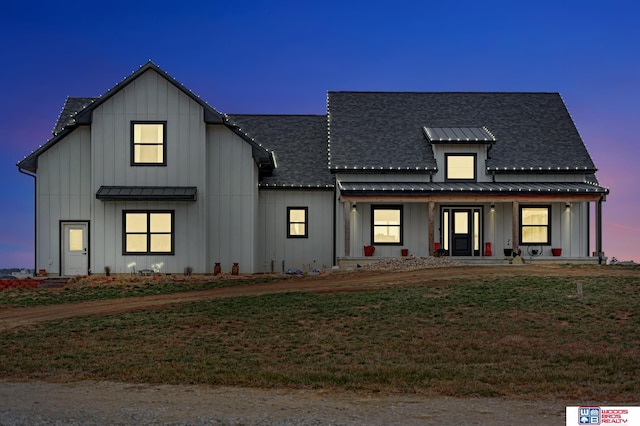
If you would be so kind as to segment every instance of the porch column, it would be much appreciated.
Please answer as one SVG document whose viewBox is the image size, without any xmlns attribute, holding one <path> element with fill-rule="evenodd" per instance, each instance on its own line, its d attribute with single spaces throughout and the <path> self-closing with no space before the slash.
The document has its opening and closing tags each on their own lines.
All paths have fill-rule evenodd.
<svg viewBox="0 0 640 426">
<path fill-rule="evenodd" d="M 344 241 L 345 257 L 350 257 L 350 246 L 351 228 L 350 213 L 351 207 L 351 203 L 352 202 L 348 201 L 343 202 L 344 224 Z"/>
<path fill-rule="evenodd" d="M 514 251 L 519 247 L 519 201 L 513 201 L 512 204 L 512 247 Z"/>
<path fill-rule="evenodd" d="M 604 259 L 602 245 L 602 209 L 603 197 L 600 197 L 596 205 L 596 236 L 595 240 L 596 244 L 596 250 L 598 257 L 598 263 L 602 264 Z"/>
<path fill-rule="evenodd" d="M 428 208 L 428 253 L 430 257 L 434 255 L 435 231 L 435 202 L 430 200 Z"/>
</svg>

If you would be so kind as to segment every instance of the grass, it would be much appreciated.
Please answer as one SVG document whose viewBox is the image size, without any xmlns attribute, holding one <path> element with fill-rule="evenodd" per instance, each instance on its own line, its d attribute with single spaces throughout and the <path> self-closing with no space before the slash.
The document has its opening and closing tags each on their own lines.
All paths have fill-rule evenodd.
<svg viewBox="0 0 640 426">
<path fill-rule="evenodd" d="M 640 391 L 640 276 L 618 277 L 586 277 L 549 278 L 539 277 L 478 279 L 435 287 L 426 285 L 348 294 L 323 294 L 293 293 L 241 297 L 177 305 L 163 309 L 44 323 L 34 327 L 0 333 L 0 377 L 13 379 L 79 380 L 87 379 L 153 383 L 230 385 L 264 387 L 326 388 L 367 391 L 412 392 L 437 395 L 551 399 L 603 404 L 636 402 Z M 576 298 L 576 284 L 583 283 L 584 298 Z"/>
<path fill-rule="evenodd" d="M 40 288 L 36 289 L 24 289 L 4 290 L 0 291 L 0 308 L 37 306 L 89 301 L 167 294 L 173 294 L 181 292 L 205 290 L 215 288 L 264 282 L 283 279 L 283 275 L 264 275 L 259 277 L 253 276 L 234 278 L 201 278 L 185 279 L 173 277 L 164 277 L 160 279 L 155 279 L 133 276 L 126 276 L 119 278 L 115 281 L 106 281 L 102 278 L 73 280 L 63 288 L 53 289 Z"/>
</svg>

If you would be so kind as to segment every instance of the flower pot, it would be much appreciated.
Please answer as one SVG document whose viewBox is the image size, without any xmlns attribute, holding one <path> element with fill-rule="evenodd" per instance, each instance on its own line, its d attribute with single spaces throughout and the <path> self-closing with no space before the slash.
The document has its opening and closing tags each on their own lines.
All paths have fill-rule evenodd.
<svg viewBox="0 0 640 426">
<path fill-rule="evenodd" d="M 408 256 L 408 249 L 401 249 L 401 255 L 404 256 Z"/>
<path fill-rule="evenodd" d="M 369 246 L 364 246 L 364 255 L 367 256 L 371 256 L 373 255 L 375 251 L 375 247 L 371 245 L 367 245 Z"/>
<path fill-rule="evenodd" d="M 214 270 L 214 276 L 216 276 L 220 274 L 221 272 L 221 264 L 219 263 L 215 263 Z"/>
<path fill-rule="evenodd" d="M 562 252 L 562 249 L 560 248 L 551 248 L 553 256 L 557 256 L 555 257 L 561 256 Z"/>
<path fill-rule="evenodd" d="M 513 250 L 511 248 L 508 248 L 504 249 L 504 256 L 507 257 L 511 257 L 513 253 Z"/>
</svg>

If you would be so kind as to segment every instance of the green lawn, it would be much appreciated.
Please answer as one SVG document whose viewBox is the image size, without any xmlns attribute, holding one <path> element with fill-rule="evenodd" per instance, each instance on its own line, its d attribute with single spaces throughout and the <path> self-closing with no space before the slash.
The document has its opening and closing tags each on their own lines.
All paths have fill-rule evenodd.
<svg viewBox="0 0 640 426">
<path fill-rule="evenodd" d="M 371 391 L 409 392 L 458 396 L 491 396 L 572 400 L 582 403 L 636 403 L 640 390 L 640 275 L 624 277 L 486 278 L 436 286 L 420 286 L 345 294 L 292 293 L 233 298 L 176 305 L 168 308 L 105 316 L 75 318 L 0 333 L 0 378 L 16 379 L 75 380 L 86 379 L 179 384 L 211 384 L 268 387 L 325 388 Z M 582 283 L 584 296 L 581 300 L 576 294 L 576 283 Z"/>
</svg>

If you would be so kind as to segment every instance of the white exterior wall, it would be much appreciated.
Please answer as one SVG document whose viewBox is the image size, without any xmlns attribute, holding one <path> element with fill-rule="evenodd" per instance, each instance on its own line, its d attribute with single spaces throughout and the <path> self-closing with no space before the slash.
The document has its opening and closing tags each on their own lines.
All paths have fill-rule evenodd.
<svg viewBox="0 0 640 426">
<path fill-rule="evenodd" d="M 333 191 L 264 190 L 260 192 L 259 225 L 258 244 L 259 248 L 258 269 L 262 272 L 281 272 L 291 267 L 305 271 L 330 268 L 333 264 Z M 287 238 L 287 207 L 308 207 L 308 238 Z"/>
<path fill-rule="evenodd" d="M 208 238 L 208 255 L 206 260 L 208 270 L 212 271 L 215 263 L 221 263 L 222 271 L 229 273 L 234 262 L 239 264 L 240 272 L 254 272 L 259 269 L 257 264 L 258 184 L 258 169 L 253 159 L 252 146 L 224 126 L 209 125 L 206 130 L 207 134 L 207 152 L 206 161 L 207 191 L 206 195 L 207 211 L 207 231 L 202 234 Z"/>
<path fill-rule="evenodd" d="M 185 266 L 191 266 L 196 274 L 207 270 L 205 243 L 206 235 L 202 228 L 206 221 L 206 202 L 202 200 L 206 193 L 205 171 L 206 167 L 205 126 L 202 107 L 188 96 L 154 71 L 150 70 L 131 82 L 94 110 L 91 131 L 92 144 L 91 163 L 93 167 L 91 182 L 91 198 L 94 214 L 91 224 L 91 260 L 93 271 L 101 273 L 105 266 L 110 266 L 115 273 L 129 272 L 128 265 L 135 263 L 138 270 L 161 264 L 160 272 L 183 272 Z M 122 255 L 122 209 L 162 209 L 175 210 L 175 254 L 162 256 L 142 256 Z M 131 121 L 150 120 L 166 121 L 166 166 L 131 166 Z M 198 202 L 121 202 L 96 200 L 95 195 L 100 186 L 196 186 L 198 190 Z"/>
<path fill-rule="evenodd" d="M 60 274 L 60 252 L 61 248 L 60 233 L 60 221 L 89 221 L 91 217 L 91 192 L 90 179 L 91 151 L 90 130 L 89 126 L 82 126 L 39 156 L 38 161 L 39 166 L 36 181 L 36 234 L 38 239 L 36 243 L 36 269 L 46 269 L 50 274 Z"/>
</svg>

